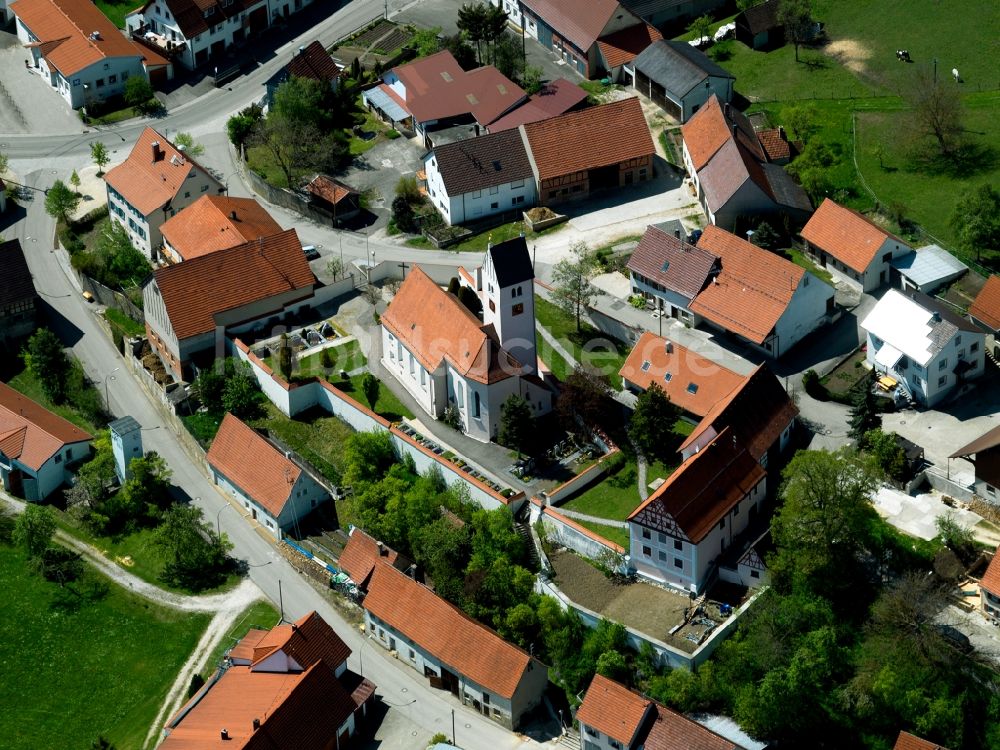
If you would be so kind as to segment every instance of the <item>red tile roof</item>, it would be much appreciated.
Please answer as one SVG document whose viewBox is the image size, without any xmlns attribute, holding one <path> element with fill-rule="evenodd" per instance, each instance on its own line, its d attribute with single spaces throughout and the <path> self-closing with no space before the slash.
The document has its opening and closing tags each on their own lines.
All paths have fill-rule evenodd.
<svg viewBox="0 0 1000 750">
<path fill-rule="evenodd" d="M 721 104 L 714 93 L 702 108 L 682 126 L 682 136 L 695 170 L 700 171 L 723 145 L 733 139 L 733 128 L 736 127 L 736 140 L 758 160 L 762 160 L 766 157 L 749 120 L 733 106 Z"/>
<path fill-rule="evenodd" d="M 827 197 L 802 229 L 801 236 L 814 247 L 824 251 L 859 273 L 865 272 L 888 239 L 904 244 L 899 239 L 856 211 L 841 206 Z"/>
<path fill-rule="evenodd" d="M 161 225 L 160 229 L 165 241 L 186 261 L 202 255 L 280 233 L 283 229 L 258 202 L 251 198 L 238 198 L 220 195 L 204 195 Z"/>
<path fill-rule="evenodd" d="M 893 750 L 948 750 L 941 745 L 923 739 L 901 730 L 894 746 Z"/>
<path fill-rule="evenodd" d="M 351 530 L 348 542 L 340 556 L 338 563 L 339 568 L 346 573 L 362 589 L 366 588 L 372 573 L 380 557 L 389 564 L 394 566 L 398 558 L 398 553 L 383 544 L 380 551 L 379 542 L 356 526 Z"/>
<path fill-rule="evenodd" d="M 442 289 L 416 265 L 408 275 L 381 318 L 381 323 L 407 347 L 429 373 L 434 373 L 446 358 L 464 376 L 482 383 L 498 382 L 519 373 L 522 367 L 510 353 L 500 347 L 490 326 L 484 326 L 456 297 Z"/>
<path fill-rule="evenodd" d="M 254 649 L 259 642 L 267 635 L 269 631 L 258 629 L 250 629 L 243 638 L 239 640 L 237 644 L 230 649 L 228 653 L 229 658 L 236 663 L 241 663 L 247 665 L 251 664 L 254 659 Z"/>
<path fill-rule="evenodd" d="M 540 121 L 523 125 L 540 181 L 579 171 L 613 165 L 632 159 L 654 155 L 655 147 L 639 101 L 635 96 Z"/>
<path fill-rule="evenodd" d="M 702 417 L 718 402 L 744 381 L 742 376 L 712 361 L 700 356 L 694 351 L 645 331 L 630 353 L 619 373 L 625 379 L 645 390 L 654 382 L 665 391 L 672 403 L 689 413 Z M 670 373 L 670 380 L 665 379 L 665 373 Z M 692 383 L 696 386 L 693 394 L 691 390 Z"/>
<path fill-rule="evenodd" d="M 332 205 L 337 205 L 346 198 L 352 195 L 357 195 L 358 191 L 343 184 L 334 179 L 324 175 L 318 175 L 305 186 L 306 191 Z"/>
<path fill-rule="evenodd" d="M 342 74 L 344 69 L 337 65 L 333 59 L 320 42 L 314 41 L 301 50 L 297 50 L 286 68 L 287 72 L 294 77 L 307 78 L 327 83 L 336 79 Z"/>
<path fill-rule="evenodd" d="M 227 413 L 224 418 L 207 454 L 209 464 L 276 518 L 280 515 L 289 500 L 293 486 L 301 474 L 301 469 L 281 452 L 246 424 L 234 415 Z"/>
<path fill-rule="evenodd" d="M 597 730 L 629 747 L 641 727 L 646 713 L 652 702 L 622 685 L 596 673 L 577 712 L 576 718 L 579 722 Z"/>
<path fill-rule="evenodd" d="M 34 470 L 39 470 L 46 462 L 67 445 L 93 440 L 92 436 L 34 401 L 29 399 L 8 385 L 0 382 L 0 452 Z"/>
<path fill-rule="evenodd" d="M 144 58 L 149 53 L 128 38 L 89 0 L 18 0 L 10 4 L 10 9 L 41 43 L 42 53 L 46 60 L 67 78 L 89 66 L 109 58 L 126 57 Z"/>
<path fill-rule="evenodd" d="M 619 67 L 630 62 L 651 44 L 663 38 L 661 33 L 651 25 L 644 23 L 640 23 L 604 36 L 597 40 L 597 45 L 605 60 L 609 70 Z"/>
<path fill-rule="evenodd" d="M 313 611 L 292 624 L 282 624 L 273 628 L 254 646 L 252 667 L 253 671 L 259 671 L 263 661 L 275 651 L 281 651 L 297 663 L 304 670 L 322 661 L 333 673 L 345 663 L 351 652 L 349 647 L 323 618 Z"/>
<path fill-rule="evenodd" d="M 793 144 L 789 141 L 782 128 L 774 128 L 757 131 L 757 136 L 767 157 L 768 161 L 786 161 L 791 158 L 795 149 Z"/>
<path fill-rule="evenodd" d="M 773 253 L 758 247 L 714 225 L 709 225 L 704 230 L 697 246 L 720 257 L 721 271 L 691 303 L 691 310 L 723 328 L 761 345 L 771 334 L 780 318 L 784 315 L 805 273 L 803 268 Z"/>
<path fill-rule="evenodd" d="M 683 462 L 649 498 L 637 507 L 628 518 L 630 522 L 659 528 L 656 520 L 666 511 L 689 540 L 697 544 L 767 475 L 759 463 L 739 441 L 733 431 L 726 426 L 706 446 Z M 658 506 L 661 512 L 647 509 Z"/>
<path fill-rule="evenodd" d="M 673 235 L 652 224 L 647 229 L 627 264 L 628 270 L 651 280 L 689 300 L 695 298 L 708 282 L 717 262 L 716 255 L 690 244 L 684 238 Z"/>
<path fill-rule="evenodd" d="M 489 125 L 490 133 L 516 128 L 520 125 L 543 120 L 563 114 L 576 107 L 586 100 L 588 96 L 587 92 L 575 84 L 563 78 L 559 78 L 543 85 L 539 92 L 530 96 L 526 102 Z"/>
<path fill-rule="evenodd" d="M 1000 330 L 1000 276 L 991 275 L 969 308 L 969 313 L 973 318 L 995 330 Z"/>
<path fill-rule="evenodd" d="M 999 546 L 980 582 L 980 586 L 996 596 L 1000 597 L 1000 548 Z"/>
<path fill-rule="evenodd" d="M 125 161 L 112 169 L 104 177 L 105 181 L 146 217 L 173 200 L 181 189 L 192 170 L 198 169 L 216 183 L 218 192 L 223 188 L 209 173 L 178 149 L 154 129 L 147 127 L 142 133 Z M 157 159 L 153 159 L 153 143 L 158 144 Z"/>
<path fill-rule="evenodd" d="M 739 746 L 684 716 L 659 704 L 655 704 L 657 711 L 656 719 L 650 727 L 643 748 L 645 750 L 742 750 Z"/>
<path fill-rule="evenodd" d="M 536 16 L 546 22 L 557 34 L 566 38 L 581 51 L 586 53 L 602 33 L 614 14 L 623 10 L 617 0 L 592 0 L 582 3 L 572 0 L 523 0 L 523 4 Z"/>
<path fill-rule="evenodd" d="M 392 69 L 406 88 L 405 107 L 418 122 L 444 119 L 470 113 L 482 125 L 488 125 L 526 98 L 525 92 L 491 65 L 465 72 L 449 51 L 445 50 Z"/>
<path fill-rule="evenodd" d="M 315 278 L 302 251 L 300 243 L 294 228 L 275 235 L 198 257 L 180 264 L 155 270 L 153 274 L 175 334 L 180 340 L 215 330 L 215 315 L 294 290 L 300 291 L 306 297 L 311 291 Z"/>
<path fill-rule="evenodd" d="M 504 640 L 492 630 L 477 622 L 421 584 L 383 562 L 376 566 L 368 592 L 363 604 L 364 608 L 433 656 L 444 665 L 473 682 L 502 697 L 511 699 L 528 670 L 547 669 L 529 654 Z"/>
<path fill-rule="evenodd" d="M 741 384 L 716 405 L 702 420 L 677 451 L 682 452 L 704 435 L 709 426 L 719 433 L 728 426 L 756 461 L 761 458 L 779 438 L 782 432 L 799 412 L 797 408 L 773 373 L 762 363 Z"/>
</svg>

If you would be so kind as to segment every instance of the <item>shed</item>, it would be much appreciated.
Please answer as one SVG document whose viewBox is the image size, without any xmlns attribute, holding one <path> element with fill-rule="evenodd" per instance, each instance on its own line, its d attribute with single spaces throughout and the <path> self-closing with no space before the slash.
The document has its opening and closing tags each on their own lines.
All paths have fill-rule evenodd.
<svg viewBox="0 0 1000 750">
<path fill-rule="evenodd" d="M 685 42 L 661 40 L 650 45 L 632 61 L 633 86 L 681 123 L 685 122 L 714 94 L 723 102 L 729 102 L 732 97 L 734 76 L 709 58 L 704 53 Z"/>
<path fill-rule="evenodd" d="M 739 13 L 735 19 L 735 31 L 736 39 L 754 50 L 771 49 L 781 46 L 784 41 L 784 28 L 778 21 L 779 0 L 766 0 Z"/>
<path fill-rule="evenodd" d="M 938 245 L 929 245 L 910 252 L 891 261 L 894 277 L 898 277 L 898 284 L 904 291 L 913 289 L 929 295 L 943 285 L 964 275 L 968 269 L 966 265 Z"/>
</svg>

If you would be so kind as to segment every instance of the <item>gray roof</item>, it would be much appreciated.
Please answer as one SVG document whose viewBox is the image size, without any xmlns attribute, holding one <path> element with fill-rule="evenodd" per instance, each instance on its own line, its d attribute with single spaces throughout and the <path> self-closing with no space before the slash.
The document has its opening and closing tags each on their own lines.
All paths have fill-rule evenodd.
<svg viewBox="0 0 1000 750">
<path fill-rule="evenodd" d="M 680 98 L 711 76 L 733 79 L 732 75 L 713 61 L 703 53 L 686 42 L 659 40 L 642 51 L 633 61 L 633 66 L 674 96 Z"/>
<path fill-rule="evenodd" d="M 140 425 L 132 416 L 124 416 L 109 423 L 108 427 L 113 432 L 119 435 L 123 435 L 141 429 Z"/>
<path fill-rule="evenodd" d="M 778 15 L 779 0 L 766 0 L 766 2 L 760 3 L 741 12 L 735 19 L 736 25 L 746 27 L 753 35 L 779 27 L 780 25 L 777 19 Z"/>
<path fill-rule="evenodd" d="M 38 296 L 33 284 L 33 280 L 22 248 L 18 239 L 14 238 L 4 242 L 0 241 L 0 304 L 7 306 L 29 300 L 36 300 Z"/>
<path fill-rule="evenodd" d="M 534 272 L 526 241 L 523 235 L 503 242 L 490 245 L 488 252 L 498 283 L 502 287 L 508 287 L 514 284 L 525 282 L 534 278 Z"/>
<path fill-rule="evenodd" d="M 811 213 L 813 208 L 808 196 L 802 187 L 791 178 L 781 166 L 765 162 L 762 167 L 775 202 L 780 206 L 799 210 Z"/>
<path fill-rule="evenodd" d="M 443 145 L 434 149 L 438 168 L 449 196 L 455 196 L 523 179 L 533 179 L 531 164 L 519 130 L 512 129 Z"/>
<path fill-rule="evenodd" d="M 938 245 L 929 245 L 892 260 L 891 265 L 915 284 L 921 287 L 943 283 L 959 276 L 968 270 L 967 266 Z"/>
<path fill-rule="evenodd" d="M 638 246 L 630 258 L 626 268 L 631 271 L 643 276 L 688 299 L 693 299 L 703 289 L 716 265 L 718 259 L 714 254 L 686 242 L 683 233 L 680 239 L 653 226 L 648 226 Z"/>
</svg>

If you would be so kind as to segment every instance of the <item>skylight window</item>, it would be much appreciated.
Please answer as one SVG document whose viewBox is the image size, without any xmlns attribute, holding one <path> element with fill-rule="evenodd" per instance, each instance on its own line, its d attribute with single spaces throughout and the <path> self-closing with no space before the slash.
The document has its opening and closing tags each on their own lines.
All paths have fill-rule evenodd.
<svg viewBox="0 0 1000 750">
<path fill-rule="evenodd" d="M 672 375 L 669 371 L 664 374 L 664 378 L 665 382 L 670 382 L 672 379 Z"/>
<path fill-rule="evenodd" d="M 643 372 L 648 372 L 649 369 L 652 363 L 648 360 L 644 360 L 642 364 L 641 369 Z"/>
<path fill-rule="evenodd" d="M 696 394 L 698 391 L 698 385 L 692 381 L 687 387 L 687 392 L 691 394 Z"/>
</svg>

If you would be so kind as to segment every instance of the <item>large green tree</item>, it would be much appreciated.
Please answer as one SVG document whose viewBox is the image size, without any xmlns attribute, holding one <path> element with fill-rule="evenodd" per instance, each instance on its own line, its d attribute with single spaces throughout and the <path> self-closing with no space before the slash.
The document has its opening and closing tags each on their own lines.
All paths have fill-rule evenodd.
<svg viewBox="0 0 1000 750">
<path fill-rule="evenodd" d="M 799 50 L 801 45 L 810 39 L 814 22 L 812 16 L 812 5 L 811 0 L 778 0 L 777 21 L 783 27 L 786 40 L 794 45 L 796 62 L 799 62 Z"/>
<path fill-rule="evenodd" d="M 501 406 L 501 419 L 498 439 L 501 445 L 516 450 L 519 456 L 524 452 L 530 453 L 534 443 L 534 417 L 529 403 L 522 397 L 516 394 L 511 394 Z"/>
<path fill-rule="evenodd" d="M 98 169 L 97 176 L 99 177 L 104 174 L 104 168 L 110 161 L 110 156 L 106 147 L 101 141 L 94 141 L 91 145 L 91 157 Z"/>
<path fill-rule="evenodd" d="M 962 192 L 951 219 L 951 224 L 964 250 L 975 255 L 977 261 L 981 260 L 984 253 L 988 256 L 995 256 L 1000 253 L 1000 192 L 991 183 L 985 183 L 968 192 Z"/>
<path fill-rule="evenodd" d="M 40 558 L 49 545 L 56 529 L 56 522 L 52 511 L 47 507 L 29 503 L 15 521 L 12 537 L 14 543 L 23 548 L 30 558 L 35 559 Z"/>
<path fill-rule="evenodd" d="M 873 391 L 876 374 L 873 370 L 856 384 L 853 395 L 853 401 L 849 417 L 850 435 L 859 445 L 863 442 L 865 435 L 873 430 L 880 429 L 882 422 Z"/>
<path fill-rule="evenodd" d="M 163 580 L 172 585 L 195 591 L 203 590 L 221 584 L 232 568 L 228 553 L 233 548 L 225 535 L 219 536 L 204 520 L 201 512 L 197 507 L 183 503 L 175 503 L 167 511 L 153 538 L 153 543 L 163 550 L 167 559 L 162 575 Z"/>
<path fill-rule="evenodd" d="M 475 45 L 476 59 L 479 64 L 483 64 L 482 44 L 487 39 L 487 17 L 489 5 L 482 3 L 475 3 L 471 4 L 464 4 L 458 9 L 456 25 L 458 29 L 466 35 L 470 42 Z"/>
<path fill-rule="evenodd" d="M 70 216 L 76 210 L 80 203 L 81 197 L 64 183 L 60 180 L 56 180 L 46 192 L 45 199 L 45 210 L 51 216 L 64 224 L 68 224 Z"/>
<path fill-rule="evenodd" d="M 263 404 L 266 398 L 260 389 L 259 385 L 248 364 L 244 362 L 233 363 L 231 370 L 227 365 L 226 380 L 222 395 L 222 403 L 223 409 L 243 419 L 251 419 L 259 415 L 263 409 Z"/>
<path fill-rule="evenodd" d="M 66 398 L 66 383 L 71 370 L 71 362 L 63 348 L 62 342 L 47 328 L 40 328 L 32 334 L 22 352 L 22 358 L 28 371 L 40 384 L 45 395 L 54 402 L 60 403 Z"/>
<path fill-rule="evenodd" d="M 665 462 L 670 462 L 679 441 L 674 429 L 675 423 L 680 416 L 680 409 L 674 405 L 658 383 L 652 382 L 649 387 L 638 396 L 635 408 L 629 422 L 629 435 L 633 443 L 643 456 L 649 459 L 658 459 Z"/>
<path fill-rule="evenodd" d="M 577 331 L 581 328 L 581 318 L 587 306 L 591 303 L 598 292 L 590 280 L 597 267 L 596 254 L 588 248 L 585 243 L 579 242 L 573 245 L 569 256 L 557 262 L 553 270 L 553 295 L 558 306 L 575 320 Z"/>
</svg>

